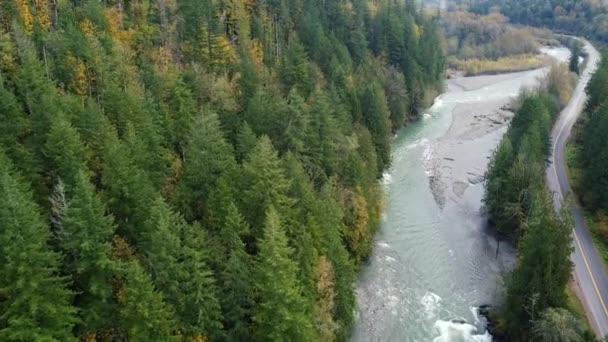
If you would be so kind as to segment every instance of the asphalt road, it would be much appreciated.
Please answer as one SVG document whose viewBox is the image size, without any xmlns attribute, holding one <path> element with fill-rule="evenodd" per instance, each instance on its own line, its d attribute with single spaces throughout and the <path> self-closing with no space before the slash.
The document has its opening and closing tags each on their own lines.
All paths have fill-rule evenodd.
<svg viewBox="0 0 608 342">
<path fill-rule="evenodd" d="M 601 258 L 594 246 L 590 234 L 584 221 L 581 209 L 573 198 L 571 209 L 575 225 L 573 233 L 573 241 L 574 251 L 571 257 L 574 264 L 574 278 L 580 289 L 579 294 L 584 305 L 593 330 L 601 337 L 608 335 L 608 278 Z M 566 162 L 564 150 L 573 125 L 577 119 L 583 108 L 586 100 L 585 88 L 592 74 L 596 69 L 600 56 L 598 52 L 589 42 L 582 40 L 588 55 L 588 64 L 580 79 L 569 103 L 562 111 L 552 131 L 553 151 L 553 161 L 547 169 L 547 175 L 548 185 L 553 192 L 554 203 L 556 210 L 560 209 L 562 200 L 571 190 L 566 168 Z"/>
</svg>

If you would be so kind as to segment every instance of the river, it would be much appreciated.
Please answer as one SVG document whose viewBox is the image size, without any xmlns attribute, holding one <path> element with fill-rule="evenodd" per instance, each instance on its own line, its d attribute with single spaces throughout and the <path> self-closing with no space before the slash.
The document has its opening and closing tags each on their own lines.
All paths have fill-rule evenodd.
<svg viewBox="0 0 608 342">
<path fill-rule="evenodd" d="M 548 69 L 544 68 L 530 71 L 500 75 L 456 78 L 447 81 L 446 90 L 424 114 L 423 119 L 402 130 L 393 141 L 392 167 L 383 178 L 387 199 L 382 224 L 376 237 L 373 254 L 361 272 L 357 285 L 358 308 L 352 341 L 491 341 L 476 313 L 475 307 L 481 304 L 493 303 L 502 296 L 503 276 L 511 270 L 515 262 L 515 251 L 504 242 L 496 254 L 496 240 L 486 231 L 485 222 L 480 212 L 483 189 L 483 179 L 489 157 L 507 128 L 511 113 L 504 109 L 523 88 L 535 86 Z M 567 60 L 569 52 L 563 47 L 543 51 L 561 60 Z"/>
</svg>

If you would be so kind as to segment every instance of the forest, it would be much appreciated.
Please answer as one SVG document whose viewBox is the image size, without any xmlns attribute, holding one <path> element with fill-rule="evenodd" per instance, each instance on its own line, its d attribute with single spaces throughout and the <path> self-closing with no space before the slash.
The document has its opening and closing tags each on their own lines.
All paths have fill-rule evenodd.
<svg viewBox="0 0 608 342">
<path fill-rule="evenodd" d="M 498 335 L 510 341 L 595 341 L 593 334 L 587 328 L 570 303 L 566 289 L 571 280 L 572 264 L 570 260 L 572 227 L 566 204 L 561 213 L 555 213 L 552 199 L 545 183 L 545 169 L 551 153 L 550 132 L 557 114 L 568 101 L 577 79 L 565 64 L 553 66 L 545 82 L 539 89 L 521 95 L 516 111 L 508 130 L 492 158 L 486 175 L 487 179 L 484 207 L 500 237 L 516 243 L 519 262 L 506 283 L 506 295 L 505 302 L 496 314 Z"/>
<path fill-rule="evenodd" d="M 213 341 L 217 340 L 288 341 L 327 341 L 347 339 L 354 309 L 353 281 L 359 265 L 369 254 L 383 205 L 379 178 L 389 165 L 392 133 L 418 117 L 419 110 L 441 90 L 446 63 L 436 20 L 423 15 L 413 1 L 369 0 L 128 0 L 1 0 L 0 5 L 0 193 L 0 341 Z"/>
<path fill-rule="evenodd" d="M 474 0 L 470 8 L 471 11 L 480 14 L 486 14 L 498 11 L 510 18 L 511 22 L 539 27 L 549 28 L 557 32 L 584 36 L 604 44 L 608 43 L 608 8 L 603 0 L 531 0 L 527 1 L 509 0 Z"/>
</svg>

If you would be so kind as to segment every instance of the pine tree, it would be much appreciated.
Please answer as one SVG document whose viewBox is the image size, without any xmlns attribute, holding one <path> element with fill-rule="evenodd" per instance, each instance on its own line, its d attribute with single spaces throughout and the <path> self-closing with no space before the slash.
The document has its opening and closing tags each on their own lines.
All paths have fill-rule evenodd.
<svg viewBox="0 0 608 342">
<path fill-rule="evenodd" d="M 80 173 L 86 169 L 86 159 L 87 153 L 78 132 L 69 122 L 64 115 L 58 115 L 53 121 L 51 125 L 46 144 L 46 149 L 49 156 L 54 162 L 56 176 L 60 178 L 67 185 L 68 189 L 72 189 L 79 181 Z"/>
<path fill-rule="evenodd" d="M 253 310 L 254 332 L 256 339 L 261 341 L 268 340 L 279 341 L 283 340 L 294 341 L 309 341 L 312 337 L 312 325 L 309 317 L 305 316 L 302 308 L 303 300 L 296 276 L 297 266 L 290 258 L 293 252 L 288 243 L 279 215 L 274 208 L 270 207 L 267 212 L 263 238 L 258 242 L 259 250 L 256 269 L 255 284 L 257 295 L 257 304 Z"/>
<path fill-rule="evenodd" d="M 225 226 L 228 215 L 228 207 L 227 203 L 234 203 L 235 193 L 235 186 L 231 180 L 234 175 L 230 174 L 226 174 L 219 178 L 215 188 L 211 192 L 209 196 L 208 213 L 207 222 L 211 230 L 218 232 Z"/>
<path fill-rule="evenodd" d="M 287 50 L 283 67 L 283 79 L 288 89 L 295 87 L 302 94 L 306 97 L 312 90 L 314 86 L 314 82 L 311 76 L 311 72 L 307 56 L 305 51 L 297 36 L 294 36 L 290 41 Z"/>
<path fill-rule="evenodd" d="M 571 55 L 569 61 L 569 70 L 578 74 L 579 72 L 579 59 L 581 50 L 581 46 L 579 42 L 577 41 L 576 40 L 571 49 Z"/>
<path fill-rule="evenodd" d="M 511 215 L 507 202 L 510 197 L 505 195 L 508 190 L 510 181 L 509 174 L 509 170 L 514 161 L 513 150 L 511 144 L 510 139 L 503 139 L 494 153 L 490 162 L 486 176 L 488 181 L 486 185 L 486 190 L 483 201 L 485 211 L 490 214 L 491 218 L 497 226 L 497 230 L 502 234 L 508 236 L 513 234 L 513 228 L 508 226 L 507 222 L 510 222 Z"/>
<path fill-rule="evenodd" d="M 219 305 L 216 295 L 215 281 L 207 263 L 205 252 L 206 248 L 203 233 L 200 227 L 187 224 L 181 216 L 172 211 L 160 196 L 154 203 L 141 246 L 141 251 L 145 254 L 153 280 L 157 287 L 164 295 L 168 304 L 172 306 L 176 313 L 178 329 L 188 336 L 208 336 L 219 329 Z"/>
<path fill-rule="evenodd" d="M 0 340 L 15 341 L 57 340 L 66 341 L 76 340 L 71 331 L 77 321 L 75 308 L 71 306 L 72 294 L 67 287 L 67 279 L 59 276 L 60 255 L 52 251 L 48 245 L 50 232 L 41 215 L 39 209 L 34 203 L 30 192 L 13 169 L 3 151 L 0 151 L 0 192 L 4 195 L 0 196 L 0 253 L 0 329 Z"/>
<path fill-rule="evenodd" d="M 255 146 L 257 141 L 257 137 L 255 133 L 247 123 L 248 122 L 243 122 L 237 133 L 236 146 L 236 154 L 237 160 L 241 161 L 245 160 L 247 156 Z"/>
<path fill-rule="evenodd" d="M 287 120 L 286 127 L 280 141 L 278 142 L 279 150 L 284 151 L 289 151 L 293 153 L 299 154 L 305 151 L 306 134 L 310 123 L 310 119 L 309 110 L 303 98 L 301 97 L 296 89 L 292 89 L 288 95 Z"/>
<path fill-rule="evenodd" d="M 224 225 L 220 234 L 221 240 L 223 245 L 226 250 L 223 267 L 219 274 L 221 293 L 221 303 L 224 320 L 224 324 L 228 340 L 245 340 L 250 338 L 251 333 L 248 323 L 250 320 L 253 293 L 252 288 L 253 284 L 251 278 L 253 274 L 251 269 L 252 263 L 249 256 L 245 251 L 245 246 L 240 237 L 248 233 L 249 227 L 234 204 L 230 203 L 227 207 L 227 214 Z"/>
<path fill-rule="evenodd" d="M 115 308 L 112 299 L 112 288 L 111 279 L 114 274 L 114 266 L 111 260 L 111 241 L 115 228 L 112 217 L 107 215 L 105 207 L 96 194 L 93 185 L 89 182 L 87 174 L 81 170 L 75 175 L 74 182 L 67 193 L 68 200 L 63 210 L 56 211 L 55 220 L 56 238 L 58 246 L 65 256 L 63 269 L 68 274 L 72 275 L 73 283 L 73 288 L 76 294 L 75 303 L 79 309 L 79 314 L 81 318 L 81 331 L 93 333 L 97 330 L 109 327 L 111 322 L 108 318 L 113 317 Z"/>
<path fill-rule="evenodd" d="M 103 167 L 101 180 L 105 190 L 105 194 L 110 200 L 108 205 L 116 219 L 120 233 L 124 233 L 132 242 L 140 240 L 140 227 L 144 226 L 151 205 L 155 197 L 155 191 L 153 185 L 145 171 L 136 166 L 134 162 L 123 145 L 114 134 L 110 133 L 104 138 L 103 147 Z"/>
<path fill-rule="evenodd" d="M 312 97 L 312 102 L 309 111 L 309 117 L 304 144 L 305 148 L 302 153 L 309 162 L 311 164 L 322 167 L 326 175 L 331 175 L 336 171 L 339 158 L 337 148 L 340 136 L 339 129 L 339 125 L 334 115 L 334 110 L 331 99 L 325 94 L 321 92 L 315 92 Z"/>
<path fill-rule="evenodd" d="M 161 294 L 156 291 L 149 276 L 135 260 L 122 263 L 121 272 L 123 279 L 122 287 L 118 290 L 117 299 L 120 306 L 120 324 L 126 331 L 129 340 L 138 341 L 179 341 L 175 334 L 176 326 L 176 322 L 174 314 L 170 307 L 164 301 Z"/>
<path fill-rule="evenodd" d="M 259 237 L 265 221 L 265 213 L 270 206 L 277 208 L 283 208 L 289 205 L 289 201 L 286 195 L 288 182 L 281 167 L 279 158 L 270 140 L 267 136 L 262 136 L 258 141 L 255 147 L 251 152 L 243 166 L 241 179 L 243 183 L 243 190 L 239 199 L 239 206 L 243 215 L 245 216 L 251 227 L 253 237 Z"/>
<path fill-rule="evenodd" d="M 211 191 L 215 186 L 218 179 L 225 173 L 229 174 L 236 166 L 233 149 L 225 139 L 216 115 L 200 116 L 196 121 L 184 153 L 185 165 L 184 175 L 178 187 L 178 198 L 179 206 L 188 220 L 200 219 L 206 215 L 208 197 Z"/>
<path fill-rule="evenodd" d="M 30 119 L 22 109 L 16 96 L 4 85 L 4 81 L 0 73 L 0 122 L 4 122 L 4 128 L 0 133 L 0 144 L 4 149 L 7 156 L 15 163 L 15 167 L 20 170 L 22 175 L 34 186 L 41 181 L 31 142 L 31 137 L 32 123 Z"/>
<path fill-rule="evenodd" d="M 170 97 L 171 129 L 171 133 L 173 136 L 173 143 L 179 154 L 184 154 L 184 147 L 190 134 L 191 127 L 197 112 L 192 93 L 187 87 L 183 80 L 180 78 L 172 89 L 172 93 Z"/>
<path fill-rule="evenodd" d="M 378 158 L 378 167 L 377 172 L 380 173 L 390 164 L 390 134 L 391 130 L 390 117 L 385 95 L 383 89 L 375 82 L 364 88 L 361 99 L 364 122 L 372 135 Z"/>
<path fill-rule="evenodd" d="M 565 289 L 571 278 L 572 264 L 570 260 L 570 255 L 572 251 L 571 238 L 571 227 L 567 220 L 557 217 L 553 210 L 552 201 L 540 188 L 536 193 L 532 211 L 526 222 L 525 234 L 520 244 L 519 252 L 520 262 L 514 271 L 507 290 L 506 309 L 506 317 L 509 331 L 514 337 L 525 332 L 530 322 L 541 318 L 541 312 L 550 307 L 562 307 L 566 304 Z M 566 215 L 565 211 L 562 215 Z"/>
</svg>

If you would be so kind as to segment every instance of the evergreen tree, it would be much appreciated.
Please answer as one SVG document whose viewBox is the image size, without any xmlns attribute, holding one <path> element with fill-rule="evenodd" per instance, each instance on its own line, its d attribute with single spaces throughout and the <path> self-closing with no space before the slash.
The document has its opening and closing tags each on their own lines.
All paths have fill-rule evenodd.
<svg viewBox="0 0 608 342">
<path fill-rule="evenodd" d="M 13 169 L 4 152 L 0 150 L 0 190 L 3 194 L 0 198 L 0 257 L 0 310 L 0 340 L 12 341 L 53 340 L 71 341 L 76 339 L 71 333 L 77 320 L 76 310 L 71 304 L 73 294 L 67 288 L 67 279 L 59 276 L 60 255 L 52 251 L 48 245 L 50 231 L 33 200 L 30 192 Z"/>
<path fill-rule="evenodd" d="M 571 54 L 569 62 L 569 70 L 578 74 L 579 72 L 579 59 L 581 51 L 581 47 L 580 42 L 579 44 L 578 41 L 571 46 Z"/>
<path fill-rule="evenodd" d="M 321 191 L 316 207 L 315 214 L 319 227 L 318 231 L 322 235 L 314 240 L 320 241 L 319 252 L 322 255 L 327 255 L 332 264 L 335 276 L 335 318 L 336 322 L 341 328 L 338 336 L 345 337 L 352 319 L 355 306 L 355 299 L 353 286 L 355 278 L 355 268 L 345 246 L 342 242 L 343 220 L 343 214 L 341 209 L 330 186 L 326 185 Z"/>
<path fill-rule="evenodd" d="M 154 198 L 154 187 L 145 171 L 137 167 L 122 143 L 114 134 L 109 134 L 104 138 L 103 149 L 103 167 L 101 180 L 105 190 L 105 194 L 109 199 L 109 208 L 116 218 L 119 231 L 125 233 L 131 241 L 138 241 L 141 233 L 139 229 L 143 226 Z"/>
<path fill-rule="evenodd" d="M 283 78 L 288 90 L 295 86 L 300 93 L 306 96 L 311 92 L 314 85 L 307 56 L 305 51 L 297 36 L 294 36 L 290 41 L 287 50 L 283 68 Z"/>
<path fill-rule="evenodd" d="M 180 78 L 172 89 L 172 93 L 170 97 L 171 117 L 171 121 L 172 127 L 171 132 L 173 136 L 173 143 L 176 149 L 180 154 L 184 154 L 184 146 L 190 134 L 190 130 L 196 114 L 196 107 L 191 91 L 185 86 L 187 85 Z"/>
<path fill-rule="evenodd" d="M 168 304 L 173 308 L 177 317 L 176 325 L 186 336 L 209 336 L 217 332 L 219 326 L 219 305 L 216 295 L 216 288 L 212 273 L 207 264 L 205 240 L 200 227 L 187 224 L 181 216 L 172 211 L 162 198 L 157 198 L 151 210 L 151 216 L 147 223 L 147 231 L 144 236 L 141 246 L 142 251 L 146 256 L 152 278 L 157 287 L 164 295 Z"/>
<path fill-rule="evenodd" d="M 571 240 L 571 225 L 564 219 L 557 217 L 553 210 L 552 200 L 541 190 L 537 190 L 535 199 L 531 214 L 525 224 L 526 233 L 522 239 L 519 253 L 520 261 L 512 276 L 507 290 L 506 309 L 506 316 L 509 332 L 515 338 L 524 335 L 530 321 L 541 319 L 541 313 L 546 309 L 552 307 L 562 307 L 566 304 L 565 289 L 571 278 L 572 264 L 570 260 L 570 255 L 572 251 Z"/>
<path fill-rule="evenodd" d="M 55 211 L 55 233 L 58 246 L 65 256 L 63 270 L 68 274 L 72 275 L 73 283 L 73 288 L 76 294 L 75 303 L 79 309 L 79 314 L 81 318 L 81 331 L 93 334 L 97 330 L 109 327 L 111 322 L 108 318 L 114 315 L 111 280 L 114 267 L 111 258 L 111 239 L 115 229 L 112 217 L 107 215 L 105 207 L 96 194 L 93 186 L 84 172 L 80 171 L 75 176 L 73 185 L 67 193 L 67 203 L 54 203 L 53 208 L 63 208 Z"/>
<path fill-rule="evenodd" d="M 178 200 L 180 209 L 185 213 L 186 218 L 190 220 L 202 218 L 206 215 L 208 195 L 215 186 L 217 181 L 224 173 L 229 174 L 235 166 L 234 154 L 232 146 L 228 144 L 221 129 L 216 115 L 200 116 L 194 126 L 185 151 L 185 166 L 183 178 L 178 186 Z"/>
<path fill-rule="evenodd" d="M 257 304 L 253 310 L 254 336 L 261 341 L 268 340 L 279 341 L 283 340 L 298 341 L 307 341 L 312 339 L 312 326 L 310 318 L 305 315 L 302 308 L 303 300 L 301 290 L 298 285 L 296 276 L 297 266 L 290 258 L 293 252 L 289 246 L 279 214 L 273 207 L 269 207 L 266 217 L 263 236 L 258 243 L 259 251 L 257 258 L 257 263 L 255 281 L 255 286 L 257 293 Z"/>
<path fill-rule="evenodd" d="M 80 173 L 86 170 L 86 160 L 87 152 L 84 147 L 82 141 L 78 132 L 63 115 L 58 115 L 51 125 L 46 144 L 46 149 L 48 154 L 55 164 L 55 175 L 63 180 L 70 190 L 80 181 L 79 177 L 81 177 Z"/>
<path fill-rule="evenodd" d="M 248 122 L 243 122 L 237 134 L 236 145 L 236 154 L 237 160 L 241 161 L 245 160 L 248 154 L 252 151 L 255 146 L 257 142 L 257 136 L 251 128 L 247 123 Z"/>
<path fill-rule="evenodd" d="M 310 116 L 304 143 L 305 148 L 302 153 L 305 157 L 304 159 L 311 165 L 317 165 L 321 166 L 327 176 L 333 174 L 336 170 L 339 157 L 337 149 L 338 141 L 340 135 L 337 121 L 333 115 L 327 115 L 333 113 L 331 100 L 323 93 L 318 92 L 313 95 L 312 102 L 309 112 Z"/>
<path fill-rule="evenodd" d="M 281 167 L 277 153 L 270 140 L 267 136 L 262 136 L 258 141 L 255 147 L 248 157 L 247 161 L 243 165 L 241 180 L 243 183 L 243 190 L 239 198 L 239 205 L 242 213 L 246 218 L 251 227 L 253 237 L 259 237 L 266 219 L 265 214 L 270 206 L 283 209 L 289 205 L 289 200 L 286 195 L 287 188 L 289 184 Z"/>
<path fill-rule="evenodd" d="M 378 159 L 378 167 L 377 172 L 380 173 L 390 164 L 390 138 L 391 126 L 389 118 L 390 116 L 388 109 L 385 95 L 383 89 L 376 83 L 372 83 L 364 89 L 361 100 L 363 106 L 362 110 L 365 124 L 372 135 Z"/>
<path fill-rule="evenodd" d="M 251 312 L 253 291 L 252 277 L 253 273 L 251 269 L 252 263 L 249 256 L 245 251 L 245 246 L 240 237 L 248 232 L 249 228 L 243 218 L 234 204 L 230 203 L 227 207 L 227 213 L 224 225 L 220 234 L 223 246 L 226 249 L 224 266 L 219 274 L 221 293 L 221 303 L 224 320 L 224 324 L 228 340 L 241 340 L 248 339 L 251 334 L 249 324 Z"/>
<path fill-rule="evenodd" d="M 4 128 L 0 133 L 0 144 L 4 149 L 7 156 L 15 163 L 15 167 L 20 170 L 21 174 L 34 186 L 41 181 L 40 178 L 38 165 L 35 161 L 35 157 L 32 150 L 31 137 L 32 123 L 30 119 L 22 109 L 15 94 L 5 87 L 1 73 L 0 75 L 0 121 L 4 123 Z"/>
<path fill-rule="evenodd" d="M 175 335 L 176 323 L 174 314 L 170 307 L 166 304 L 161 295 L 155 289 L 149 276 L 136 261 L 129 261 L 122 264 L 121 269 L 121 273 L 123 277 L 123 282 L 121 287 L 118 292 L 117 298 L 120 305 L 120 321 L 121 325 L 126 331 L 129 340 L 144 341 L 179 341 Z"/>
</svg>

